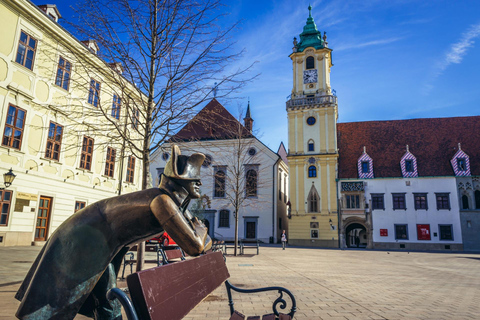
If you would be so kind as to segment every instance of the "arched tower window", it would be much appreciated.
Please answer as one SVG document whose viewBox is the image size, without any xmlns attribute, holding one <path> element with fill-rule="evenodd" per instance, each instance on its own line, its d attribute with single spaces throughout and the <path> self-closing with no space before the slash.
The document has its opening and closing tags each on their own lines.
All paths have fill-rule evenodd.
<svg viewBox="0 0 480 320">
<path fill-rule="evenodd" d="M 307 201 L 308 203 L 308 212 L 319 212 L 319 201 L 320 199 L 317 191 L 314 185 L 312 187 L 309 193 Z"/>
<path fill-rule="evenodd" d="M 308 142 L 308 150 L 309 152 L 314 151 L 315 151 L 314 144 L 314 142 L 311 138 Z"/>
<path fill-rule="evenodd" d="M 461 199 L 462 199 L 462 209 L 469 209 L 469 204 L 468 197 L 467 195 L 463 195 Z"/>
<path fill-rule="evenodd" d="M 257 195 L 257 173 L 255 170 L 251 169 L 247 171 L 246 176 L 246 197 L 256 197 Z"/>
<path fill-rule="evenodd" d="M 480 191 L 478 190 L 476 190 L 474 194 L 475 196 L 475 207 L 476 209 L 480 209 Z"/>
<path fill-rule="evenodd" d="M 306 58 L 306 67 L 307 71 L 309 69 L 314 69 L 315 67 L 315 60 L 313 56 L 310 56 Z"/>
<path fill-rule="evenodd" d="M 311 178 L 317 177 L 316 167 L 312 165 L 308 169 L 308 177 Z"/>
</svg>

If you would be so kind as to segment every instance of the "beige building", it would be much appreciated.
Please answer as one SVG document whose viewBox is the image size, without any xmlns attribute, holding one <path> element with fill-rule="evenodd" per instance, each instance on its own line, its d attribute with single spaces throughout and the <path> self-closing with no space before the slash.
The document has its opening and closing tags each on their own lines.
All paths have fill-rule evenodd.
<svg viewBox="0 0 480 320">
<path fill-rule="evenodd" d="M 291 97 L 286 103 L 288 119 L 289 140 L 288 160 L 290 179 L 290 200 L 291 220 L 289 224 L 289 243 L 295 245 L 331 247 L 338 247 L 336 173 L 338 154 L 336 138 L 337 106 L 337 98 L 332 92 L 330 81 L 330 69 L 332 65 L 332 50 L 328 48 L 327 37 L 317 30 L 315 23 L 311 15 L 311 7 L 309 7 L 310 13 L 303 31 L 300 35 L 300 42 L 295 37 L 293 51 L 290 55 L 293 66 L 293 87 Z"/>
<path fill-rule="evenodd" d="M 141 161 L 134 156 L 115 133 L 114 125 L 126 132 L 139 123 L 138 113 L 127 115 L 127 98 L 136 99 L 131 86 L 121 75 L 121 67 L 116 64 L 108 64 L 97 56 L 98 46 L 92 41 L 80 42 L 58 24 L 59 13 L 55 6 L 47 5 L 38 7 L 27 0 L 0 1 L 0 18 L 2 25 L 0 32 L 0 130 L 3 136 L 0 146 L 0 175 L 11 170 L 17 176 L 11 185 L 1 191 L 0 245 L 29 245 L 33 243 L 43 243 L 59 225 L 77 210 L 96 201 L 119 194 L 139 190 L 141 183 Z M 136 138 L 133 130 L 129 137 Z"/>
</svg>

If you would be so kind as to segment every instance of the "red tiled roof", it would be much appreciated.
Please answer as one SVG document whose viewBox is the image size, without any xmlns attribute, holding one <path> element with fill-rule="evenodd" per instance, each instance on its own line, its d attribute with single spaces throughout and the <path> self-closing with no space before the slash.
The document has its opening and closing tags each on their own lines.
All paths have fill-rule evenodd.
<svg viewBox="0 0 480 320">
<path fill-rule="evenodd" d="M 461 143 L 462 150 L 470 157 L 471 175 L 480 175 L 480 116 L 473 116 L 469 117 L 435 118 L 404 120 L 337 123 L 339 158 L 339 178 L 358 178 L 357 163 L 358 158 L 362 155 L 364 145 L 368 155 L 373 159 L 374 177 L 402 177 L 400 165 L 400 160 L 406 151 L 406 144 L 417 160 L 419 176 L 455 176 L 450 161 L 458 149 L 458 143 Z"/>
<path fill-rule="evenodd" d="M 191 120 L 175 135 L 168 142 L 176 142 L 200 140 L 218 140 L 238 138 L 240 134 L 244 137 L 253 137 L 253 135 L 233 116 L 214 98 Z"/>
</svg>

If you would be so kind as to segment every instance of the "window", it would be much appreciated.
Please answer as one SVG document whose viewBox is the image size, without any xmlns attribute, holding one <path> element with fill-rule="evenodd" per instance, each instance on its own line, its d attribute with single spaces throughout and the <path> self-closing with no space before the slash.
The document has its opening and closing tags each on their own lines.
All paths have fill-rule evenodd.
<svg viewBox="0 0 480 320">
<path fill-rule="evenodd" d="M 66 60 L 62 57 L 60 57 L 59 60 L 56 77 L 55 84 L 60 87 L 66 90 L 70 89 L 69 88 L 69 83 L 71 71 L 71 66 L 70 62 Z"/>
<path fill-rule="evenodd" d="M 310 222 L 310 226 L 311 238 L 314 239 L 318 239 L 319 237 L 319 223 L 317 222 Z"/>
<path fill-rule="evenodd" d="M 140 109 L 136 108 L 131 112 L 133 112 L 132 117 L 132 124 L 133 128 L 138 129 L 139 121 L 139 110 Z"/>
<path fill-rule="evenodd" d="M 90 82 L 90 86 L 88 98 L 88 103 L 96 107 L 98 107 L 99 102 L 100 88 L 100 83 L 93 79 L 91 79 Z"/>
<path fill-rule="evenodd" d="M 412 172 L 414 171 L 413 160 L 409 159 L 411 160 L 405 160 L 405 171 L 408 172 Z"/>
<path fill-rule="evenodd" d="M 372 194 L 372 209 L 375 210 L 375 209 L 379 210 L 383 210 L 385 209 L 384 204 L 384 194 Z"/>
<path fill-rule="evenodd" d="M 257 195 L 257 173 L 255 170 L 251 169 L 247 171 L 246 176 L 246 197 L 256 197 Z"/>
<path fill-rule="evenodd" d="M 361 165 L 362 167 L 362 173 L 368 173 L 369 171 L 369 161 L 362 161 Z"/>
<path fill-rule="evenodd" d="M 86 202 L 80 201 L 76 201 L 75 204 L 75 208 L 74 212 L 76 212 L 82 209 L 86 206 Z"/>
<path fill-rule="evenodd" d="M 281 191 L 282 185 L 282 174 L 283 173 L 279 172 L 278 179 L 279 183 L 278 181 L 278 188 L 279 200 L 282 200 L 282 189 Z"/>
<path fill-rule="evenodd" d="M 415 210 L 423 209 L 424 210 L 428 210 L 427 195 L 426 193 L 415 193 L 414 196 Z"/>
<path fill-rule="evenodd" d="M 84 136 L 83 141 L 81 156 L 80 167 L 87 170 L 91 170 L 92 157 L 93 153 L 94 140 L 88 136 Z"/>
<path fill-rule="evenodd" d="M 466 171 L 466 162 L 465 158 L 457 158 L 457 166 L 459 171 Z"/>
<path fill-rule="evenodd" d="M 207 154 L 206 156 L 205 154 L 205 159 L 203 163 L 202 162 L 202 167 L 206 167 L 210 166 L 212 162 L 212 158 L 211 156 Z M 168 160 L 168 157 L 167 158 Z"/>
<path fill-rule="evenodd" d="M 435 194 L 436 196 L 437 210 L 447 209 L 450 210 L 449 195 L 448 193 L 437 193 Z"/>
<path fill-rule="evenodd" d="M 278 223 L 278 227 L 279 229 L 283 229 L 282 224 L 282 218 L 279 218 Z"/>
<path fill-rule="evenodd" d="M 256 149 L 252 147 L 252 149 L 251 147 L 248 151 L 248 154 L 251 156 L 255 156 L 256 152 Z"/>
<path fill-rule="evenodd" d="M 396 210 L 406 210 L 405 195 L 404 193 L 394 193 L 392 194 L 393 202 L 393 209 Z"/>
<path fill-rule="evenodd" d="M 346 195 L 346 208 L 349 209 L 356 209 L 360 208 L 360 196 L 358 195 Z"/>
<path fill-rule="evenodd" d="M 284 174 L 284 203 L 287 203 L 287 176 L 288 175 Z M 480 205 L 480 202 L 479 203 Z"/>
<path fill-rule="evenodd" d="M 440 240 L 454 240 L 453 238 L 453 234 L 452 225 L 439 225 Z"/>
<path fill-rule="evenodd" d="M 9 104 L 8 112 L 6 120 L 4 133 L 2 141 L 2 145 L 20 150 L 23 136 L 24 125 L 25 121 L 25 117 L 26 111 L 15 106 Z"/>
<path fill-rule="evenodd" d="M 310 125 L 314 125 L 316 121 L 315 117 L 308 117 L 307 120 L 307 124 Z"/>
<path fill-rule="evenodd" d="M 0 220 L 0 226 L 7 226 L 8 224 L 9 211 L 11 202 L 12 191 L 2 190 L 0 190 L 0 203 L 1 207 Z"/>
<path fill-rule="evenodd" d="M 308 169 L 308 177 L 310 178 L 317 177 L 316 167 L 314 166 L 310 166 Z"/>
<path fill-rule="evenodd" d="M 309 140 L 308 145 L 308 151 L 314 151 L 314 144 L 313 140 Z"/>
<path fill-rule="evenodd" d="M 395 239 L 398 240 L 408 240 L 408 225 L 406 224 L 395 224 Z"/>
<path fill-rule="evenodd" d="M 219 217 L 219 228 L 229 228 L 229 210 L 220 210 Z"/>
<path fill-rule="evenodd" d="M 105 169 L 105 173 L 103 173 L 107 176 L 112 177 L 114 176 L 114 171 L 116 154 L 116 150 L 110 147 L 107 148 L 106 164 Z"/>
<path fill-rule="evenodd" d="M 118 120 L 120 117 L 121 99 L 119 96 L 115 95 L 113 95 L 113 97 L 112 110 L 111 115 Z"/>
<path fill-rule="evenodd" d="M 17 52 L 16 59 L 15 61 L 20 64 L 33 71 L 33 64 L 35 56 L 36 50 L 37 40 L 33 38 L 29 35 L 23 31 L 21 31 Z"/>
<path fill-rule="evenodd" d="M 135 158 L 133 156 L 129 156 L 128 160 L 127 171 L 126 182 L 133 183 L 134 181 L 135 162 Z"/>
<path fill-rule="evenodd" d="M 428 224 L 417 224 L 417 239 L 420 240 L 431 240 L 430 229 L 430 225 Z"/>
<path fill-rule="evenodd" d="M 59 161 L 59 157 L 62 139 L 63 129 L 63 127 L 53 122 L 50 122 L 49 130 L 47 140 L 46 150 L 45 157 L 51 159 Z"/>
<path fill-rule="evenodd" d="M 477 189 L 474 193 L 475 199 L 475 207 L 476 209 L 480 209 L 480 191 L 478 190 Z"/>
<path fill-rule="evenodd" d="M 160 180 L 162 173 L 163 175 L 164 169 L 164 168 L 156 168 L 157 176 Z"/>
<path fill-rule="evenodd" d="M 311 213 L 319 212 L 319 196 L 317 191 L 315 187 L 313 185 L 308 196 L 308 212 L 313 212 Z"/>
<path fill-rule="evenodd" d="M 462 198 L 462 209 L 469 209 L 469 200 L 467 195 L 463 195 Z"/>
<path fill-rule="evenodd" d="M 310 56 L 306 58 L 306 67 L 307 71 L 309 69 L 314 69 L 315 67 L 315 61 L 314 57 Z"/>
<path fill-rule="evenodd" d="M 223 170 L 219 170 L 215 172 L 214 191 L 214 197 L 218 197 L 222 198 L 225 197 L 225 173 Z"/>
</svg>

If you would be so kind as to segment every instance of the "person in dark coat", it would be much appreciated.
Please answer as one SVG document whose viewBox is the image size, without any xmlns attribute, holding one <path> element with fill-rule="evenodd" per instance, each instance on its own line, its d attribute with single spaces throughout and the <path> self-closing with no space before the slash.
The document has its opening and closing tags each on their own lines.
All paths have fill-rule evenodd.
<svg viewBox="0 0 480 320">
<path fill-rule="evenodd" d="M 171 158 L 167 163 L 159 187 L 102 200 L 78 211 L 60 225 L 48 240 L 40 252 L 23 282 L 15 297 L 21 303 L 16 314 L 19 319 L 72 319 L 79 313 L 98 320 L 122 319 L 119 301 L 110 302 L 106 298 L 106 292 L 116 286 L 116 279 L 124 255 L 130 247 L 161 233 L 165 230 L 185 252 L 192 256 L 196 256 L 210 249 L 212 243 L 206 227 L 186 209 L 191 198 L 200 198 L 200 169 L 205 157 L 199 153 L 189 156 L 182 156 L 178 147 L 173 145 Z"/>
</svg>

